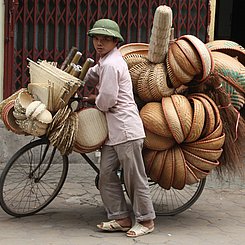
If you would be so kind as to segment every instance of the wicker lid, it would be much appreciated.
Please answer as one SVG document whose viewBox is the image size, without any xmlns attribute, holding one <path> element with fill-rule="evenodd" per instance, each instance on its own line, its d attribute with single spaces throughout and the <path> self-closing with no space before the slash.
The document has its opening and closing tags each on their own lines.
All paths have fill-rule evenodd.
<svg viewBox="0 0 245 245">
<path fill-rule="evenodd" d="M 145 128 L 152 132 L 152 133 L 157 134 L 164 137 L 173 138 L 172 134 L 169 128 L 164 114 L 163 111 L 161 103 L 155 102 L 148 102 L 140 111 L 140 115 L 143 122 Z"/>
<path fill-rule="evenodd" d="M 180 190 L 184 188 L 186 181 L 186 165 L 184 156 L 180 147 L 179 146 L 175 146 L 173 149 L 174 161 L 175 165 L 174 170 L 174 176 L 173 180 L 172 187 Z"/>
<path fill-rule="evenodd" d="M 186 165 L 186 184 L 191 185 L 196 183 L 200 181 L 199 180 L 197 176 L 196 175 L 189 166 L 190 165 Z"/>
<path fill-rule="evenodd" d="M 138 54 L 146 56 L 148 55 L 149 44 L 147 43 L 128 43 L 130 44 L 121 45 L 123 46 L 119 47 L 119 51 L 121 52 L 122 56 L 125 56 L 131 54 Z"/>
<path fill-rule="evenodd" d="M 205 112 L 203 104 L 198 100 L 194 98 L 189 98 L 189 100 L 191 103 L 193 107 L 193 117 L 192 121 L 191 128 L 187 137 L 185 140 L 185 142 L 193 142 L 199 139 L 201 135 L 205 122 Z"/>
<path fill-rule="evenodd" d="M 164 166 L 167 153 L 167 151 L 158 151 L 156 155 L 151 166 L 149 173 L 149 177 L 150 177 L 152 181 L 154 181 L 158 183 L 162 173 Z"/>
<path fill-rule="evenodd" d="M 158 135 L 153 133 L 145 128 L 145 131 L 146 137 L 144 141 L 144 146 L 150 149 L 160 151 L 168 149 L 172 147 L 176 144 L 175 140 L 173 138 L 169 138 Z"/>
<path fill-rule="evenodd" d="M 191 146 L 187 145 L 182 145 L 182 149 L 183 149 L 201 158 L 203 158 L 210 161 L 215 161 L 219 159 L 223 151 L 223 149 L 222 148 L 218 149 L 205 149 Z"/>
<path fill-rule="evenodd" d="M 214 150 L 218 150 L 218 149 L 222 148 L 223 145 L 225 140 L 225 135 L 223 132 L 222 135 L 218 137 L 212 139 L 204 140 L 203 138 L 194 142 L 190 143 L 185 143 L 186 146 L 190 147 L 194 147 L 202 149 Z"/>
<path fill-rule="evenodd" d="M 197 179 L 202 179 L 207 177 L 207 175 L 211 172 L 209 171 L 205 171 L 198 168 L 191 164 L 187 161 L 186 160 L 186 164 L 188 167 L 192 172 L 193 173 L 190 173 L 195 175 Z"/>
<path fill-rule="evenodd" d="M 202 73 L 196 76 L 195 75 L 195 80 L 200 82 L 205 80 L 209 75 L 211 72 L 213 68 L 213 59 L 210 51 L 202 41 L 193 35 L 184 35 L 179 38 L 180 39 L 188 40 L 193 46 L 194 46 L 198 53 L 202 64 Z"/>
<path fill-rule="evenodd" d="M 151 166 L 154 160 L 156 155 L 159 152 L 157 151 L 151 150 L 147 148 L 143 148 L 142 155 L 143 155 L 144 163 L 147 175 L 149 176 L 150 172 Z"/>
<path fill-rule="evenodd" d="M 211 170 L 218 166 L 219 164 L 220 163 L 216 160 L 217 161 L 210 161 L 206 159 L 199 157 L 196 155 L 182 148 L 182 150 L 186 160 L 187 161 L 194 166 L 202 170 L 207 171 Z"/>
<path fill-rule="evenodd" d="M 172 95 L 171 98 L 172 100 L 182 127 L 183 133 L 185 138 L 189 135 L 192 123 L 193 115 L 193 111 L 191 106 L 188 100 L 185 96 L 175 94 L 177 95 Z"/>
<path fill-rule="evenodd" d="M 172 97 L 163 97 L 162 100 L 162 104 L 164 115 L 166 119 L 168 126 L 174 138 L 179 144 L 183 142 L 185 140 L 185 136 L 182 127 L 181 122 L 179 118 L 173 102 L 171 98 Z"/>
<path fill-rule="evenodd" d="M 168 149 L 170 150 L 167 150 L 166 156 L 163 168 L 162 169 L 162 173 L 160 178 L 158 182 L 160 186 L 164 188 L 165 189 L 169 190 L 171 187 L 173 182 L 174 174 L 175 169 L 174 171 L 175 166 L 173 153 L 172 149 Z"/>
</svg>

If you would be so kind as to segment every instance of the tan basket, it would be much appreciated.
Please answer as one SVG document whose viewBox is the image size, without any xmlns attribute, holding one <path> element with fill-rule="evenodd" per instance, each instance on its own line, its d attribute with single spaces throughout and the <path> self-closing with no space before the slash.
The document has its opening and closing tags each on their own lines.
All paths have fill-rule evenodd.
<svg viewBox="0 0 245 245">
<path fill-rule="evenodd" d="M 179 144 L 183 142 L 185 140 L 185 136 L 182 129 L 181 123 L 176 110 L 175 108 L 172 100 L 171 97 L 164 97 L 162 100 L 162 105 L 164 114 L 169 128 L 174 138 Z"/>
<path fill-rule="evenodd" d="M 144 148 L 142 152 L 143 157 L 146 171 L 146 172 L 149 177 L 151 167 L 155 158 L 155 157 L 158 152 L 159 151 L 155 151 L 145 148 Z"/>
<path fill-rule="evenodd" d="M 172 95 L 171 98 L 173 102 L 174 106 L 181 124 L 183 132 L 185 138 L 189 135 L 192 123 L 193 115 L 193 111 L 191 106 L 188 100 L 185 96 L 181 95 Z"/>
<path fill-rule="evenodd" d="M 169 128 L 165 117 L 163 111 L 161 103 L 155 102 L 148 102 L 140 111 L 140 115 L 144 125 L 144 127 L 153 133 L 161 136 L 169 138 L 173 138 L 172 134 Z"/>
<path fill-rule="evenodd" d="M 199 180 L 197 176 L 193 171 L 187 164 L 186 166 L 186 174 L 187 172 L 186 177 L 186 184 L 191 185 L 196 183 L 200 181 Z"/>
<path fill-rule="evenodd" d="M 172 187 L 180 190 L 183 189 L 186 183 L 186 165 L 184 156 L 180 147 L 179 146 L 175 146 L 173 149 L 174 161 L 175 165 L 174 170 L 174 178 L 173 180 Z"/>
<path fill-rule="evenodd" d="M 107 137 L 108 133 L 107 124 L 105 116 L 102 112 L 95 108 L 87 108 L 78 112 L 78 129 L 77 136 L 75 142 L 75 149 L 79 151 L 79 152 L 83 152 L 83 150 L 87 152 L 89 151 L 93 151 L 99 148 L 105 141 Z"/>
<path fill-rule="evenodd" d="M 163 171 L 164 166 L 167 153 L 167 151 L 161 151 L 157 153 L 154 159 L 149 172 L 150 179 L 158 183 Z"/>
<path fill-rule="evenodd" d="M 0 119 L 1 117 L 2 108 L 4 107 L 5 103 L 6 104 L 10 101 L 15 100 L 18 96 L 19 93 L 23 91 L 27 91 L 25 90 L 27 89 L 23 88 L 19 90 L 14 93 L 4 100 L 0 102 Z"/>
<path fill-rule="evenodd" d="M 183 149 L 201 158 L 203 158 L 210 161 L 215 161 L 219 159 L 223 151 L 223 149 L 222 148 L 218 149 L 206 149 L 194 147 L 182 144 L 182 149 Z"/>
<path fill-rule="evenodd" d="M 151 93 L 148 81 L 149 79 L 150 72 L 153 68 L 153 65 L 150 65 L 146 68 L 148 69 L 142 70 L 142 71 L 139 77 L 137 85 L 137 92 L 139 96 L 143 101 L 147 102 L 154 101 L 154 99 Z"/>
<path fill-rule="evenodd" d="M 158 135 L 151 132 L 145 128 L 146 137 L 144 141 L 144 145 L 145 147 L 150 149 L 153 150 L 161 151 L 169 149 L 175 145 L 176 143 L 176 142 L 173 138 L 169 138 Z"/>
<path fill-rule="evenodd" d="M 123 57 L 127 56 L 125 55 L 138 54 L 146 56 L 148 55 L 149 44 L 147 43 L 128 43 L 130 44 L 121 45 L 123 46 L 119 47 L 119 51 L 120 51 Z"/>
<path fill-rule="evenodd" d="M 190 132 L 189 130 L 189 135 L 186 137 L 185 142 L 193 142 L 199 139 L 201 135 L 202 131 L 204 127 L 205 121 L 205 112 L 203 104 L 198 100 L 194 98 L 191 98 L 188 100 L 192 101 L 193 105 L 193 117 Z"/>
<path fill-rule="evenodd" d="M 205 80 L 209 76 L 213 69 L 213 59 L 210 51 L 202 41 L 196 37 L 192 35 L 184 35 L 179 38 L 179 39 L 183 39 L 188 41 L 194 46 L 198 53 L 202 64 L 202 73 L 196 76 L 195 75 L 195 80 L 201 82 Z"/>
<path fill-rule="evenodd" d="M 205 45 L 212 51 L 218 51 L 226 54 L 232 57 L 236 57 L 239 61 L 240 62 L 245 66 L 245 50 L 242 46 L 237 43 L 233 41 L 227 40 L 216 40 L 209 42 Z"/>
<path fill-rule="evenodd" d="M 185 143 L 186 146 L 190 147 L 194 147 L 202 149 L 212 150 L 216 150 L 221 149 L 224 143 L 225 139 L 225 135 L 224 132 L 221 136 L 211 139 L 207 140 L 203 140 L 203 139 L 190 143 Z"/>
<path fill-rule="evenodd" d="M 219 163 L 216 159 L 216 161 L 210 161 L 203 158 L 199 157 L 194 154 L 190 153 L 191 152 L 184 150 L 182 147 L 182 150 L 186 160 L 187 161 L 194 166 L 204 171 L 209 171 L 213 169 L 219 165 Z"/>
<path fill-rule="evenodd" d="M 20 128 L 16 122 L 16 120 L 14 116 L 13 115 L 15 100 L 9 100 L 3 107 L 2 109 L 1 116 L 5 126 L 6 126 L 7 129 L 15 133 L 16 134 L 25 134 L 21 128 Z"/>
<path fill-rule="evenodd" d="M 217 126 L 212 133 L 211 133 L 205 137 L 200 140 L 209 140 L 216 139 L 216 138 L 221 136 L 223 131 L 223 125 L 222 120 L 220 120 Z"/>
<path fill-rule="evenodd" d="M 124 60 L 125 60 L 128 66 L 128 70 L 129 69 L 135 65 L 139 64 L 140 63 L 148 62 L 147 58 L 143 55 L 139 54 L 129 54 L 125 56 L 124 55 Z"/>
<path fill-rule="evenodd" d="M 174 167 L 175 165 L 174 160 L 173 153 L 172 149 L 168 149 L 166 155 L 167 153 L 162 170 L 162 173 L 160 178 L 158 184 L 165 189 L 169 190 L 171 187 L 173 182 L 174 176 Z"/>
<path fill-rule="evenodd" d="M 203 104 L 205 111 L 205 123 L 202 132 L 201 137 L 204 137 L 210 134 L 215 128 L 216 120 L 215 113 L 214 113 L 212 105 L 209 102 L 209 101 L 204 98 L 200 96 L 190 96 L 190 98 L 194 98 L 198 100 Z"/>
<path fill-rule="evenodd" d="M 186 163 L 189 168 L 193 173 L 196 177 L 197 179 L 201 179 L 206 178 L 209 173 L 211 172 L 209 171 L 205 171 L 198 168 L 194 166 L 187 161 L 186 162 Z"/>
</svg>

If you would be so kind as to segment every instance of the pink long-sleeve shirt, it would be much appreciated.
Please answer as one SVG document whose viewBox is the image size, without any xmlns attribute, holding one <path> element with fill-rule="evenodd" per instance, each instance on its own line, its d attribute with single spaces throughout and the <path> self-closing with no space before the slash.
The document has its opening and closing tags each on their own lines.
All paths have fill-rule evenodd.
<svg viewBox="0 0 245 245">
<path fill-rule="evenodd" d="M 98 95 L 97 95 L 95 103 L 99 110 L 103 111 L 106 116 L 108 127 L 108 140 L 104 143 L 107 145 L 116 145 L 127 141 L 144 138 L 145 134 L 142 121 L 139 115 L 138 109 L 134 100 L 131 78 L 128 70 L 127 65 L 118 49 L 116 47 L 105 56 L 99 59 L 98 63 L 89 70 L 85 78 L 85 82 L 89 80 L 92 81 L 97 82 Z"/>
</svg>

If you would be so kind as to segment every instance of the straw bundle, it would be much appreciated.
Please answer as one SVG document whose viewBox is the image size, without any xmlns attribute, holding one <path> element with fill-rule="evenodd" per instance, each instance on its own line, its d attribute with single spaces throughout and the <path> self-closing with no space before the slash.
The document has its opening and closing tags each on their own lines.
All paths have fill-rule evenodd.
<svg viewBox="0 0 245 245">
<path fill-rule="evenodd" d="M 155 12 L 153 21 L 153 25 L 151 33 L 149 48 L 148 55 L 148 59 L 153 63 L 161 63 L 165 60 L 165 56 L 166 56 L 169 44 L 171 34 L 172 20 L 172 12 L 171 8 L 165 5 L 158 6 Z"/>
</svg>

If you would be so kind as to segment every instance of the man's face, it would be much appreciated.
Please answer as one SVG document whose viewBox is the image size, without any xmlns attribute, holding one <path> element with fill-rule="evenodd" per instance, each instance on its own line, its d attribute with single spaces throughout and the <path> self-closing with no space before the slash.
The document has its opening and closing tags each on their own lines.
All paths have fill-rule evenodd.
<svg viewBox="0 0 245 245">
<path fill-rule="evenodd" d="M 116 47 L 118 42 L 117 40 L 113 40 L 113 37 L 108 36 L 104 35 L 94 35 L 93 38 L 93 44 L 96 51 L 99 55 L 101 57 L 103 57 L 109 52 Z"/>
</svg>

